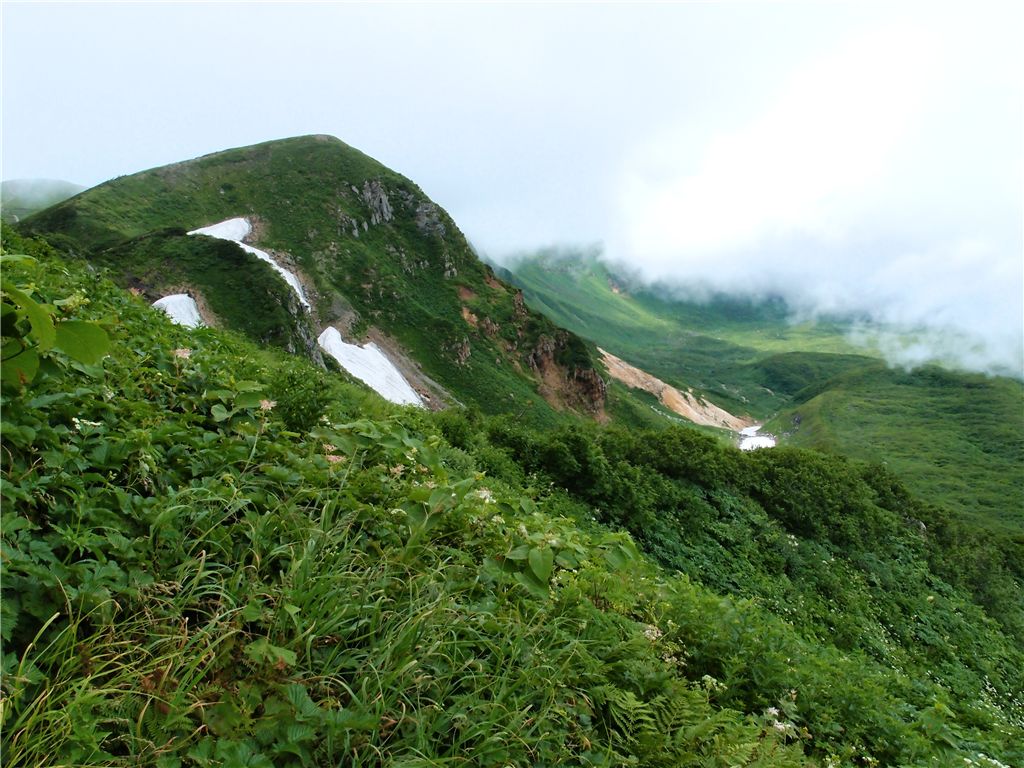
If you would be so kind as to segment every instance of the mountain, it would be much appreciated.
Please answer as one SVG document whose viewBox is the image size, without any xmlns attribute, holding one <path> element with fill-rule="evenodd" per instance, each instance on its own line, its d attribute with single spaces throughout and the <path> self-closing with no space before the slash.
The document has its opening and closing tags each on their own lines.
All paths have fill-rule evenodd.
<svg viewBox="0 0 1024 768">
<path fill-rule="evenodd" d="M 768 423 L 767 428 L 781 435 L 785 443 L 884 463 L 921 496 L 932 500 L 978 526 L 1024 543 L 1024 385 L 1013 379 L 950 371 L 932 365 L 908 372 L 879 364 L 856 368 L 793 392 L 793 401 Z"/>
<path fill-rule="evenodd" d="M 1024 617 L 1022 556 L 914 495 L 883 467 L 791 447 L 745 453 L 689 427 L 626 428 L 579 418 L 553 429 L 533 429 L 513 412 L 489 418 L 476 409 L 423 410 L 398 407 L 298 356 L 225 330 L 176 326 L 140 294 L 116 287 L 91 265 L 42 240 L 5 232 L 0 310 L 2 565 L 0 612 L 2 719 L 0 745 L 5 765 L 292 768 L 467 765 L 836 766 L 1020 765 L 1024 759 Z"/>
<path fill-rule="evenodd" d="M 399 367 L 429 405 L 463 402 L 493 413 L 514 408 L 527 418 L 552 421 L 571 411 L 605 419 L 605 384 L 595 364 L 596 351 L 527 306 L 518 291 L 502 282 L 478 259 L 452 219 L 409 180 L 335 138 L 308 135 L 222 152 L 108 181 L 22 222 L 22 233 L 43 236 L 64 249 L 110 269 L 121 285 L 135 289 L 151 301 L 170 295 L 190 295 L 208 323 L 246 333 L 250 338 L 322 359 L 316 338 L 333 327 L 345 340 L 371 341 Z M 238 229 L 237 242 L 201 236 L 212 225 Z M 276 274 L 274 270 L 294 272 L 310 306 Z"/>
<path fill-rule="evenodd" d="M 83 186 L 62 180 L 40 179 L 17 179 L 0 182 L 0 216 L 4 222 L 17 222 L 39 211 L 73 196 L 84 190 Z"/>
<path fill-rule="evenodd" d="M 527 303 L 581 336 L 680 389 L 694 391 L 737 414 L 747 410 L 785 443 L 884 463 L 923 497 L 996 534 L 1024 542 L 1024 385 L 1019 380 L 929 367 L 910 372 L 888 367 L 883 360 L 849 341 L 850 321 L 839 318 L 794 323 L 790 309 L 780 300 L 755 301 L 723 295 L 708 296 L 702 301 L 681 299 L 663 286 L 648 286 L 626 271 L 607 264 L 594 250 L 545 250 L 522 258 L 498 273 L 523 290 Z"/>
<path fill-rule="evenodd" d="M 768 388 L 754 365 L 768 354 L 800 352 L 821 359 L 820 354 L 836 355 L 828 365 L 865 363 L 864 350 L 855 346 L 845 337 L 849 325 L 837 319 L 794 323 L 789 307 L 780 299 L 754 300 L 722 294 L 709 295 L 700 300 L 679 300 L 666 286 L 648 286 L 624 268 L 610 266 L 594 249 L 543 249 L 516 259 L 507 267 L 496 267 L 501 276 L 522 289 L 528 304 L 551 317 L 556 322 L 676 387 L 692 388 L 719 405 L 737 413 L 748 411 L 756 418 L 766 418 L 787 401 Z"/>
</svg>

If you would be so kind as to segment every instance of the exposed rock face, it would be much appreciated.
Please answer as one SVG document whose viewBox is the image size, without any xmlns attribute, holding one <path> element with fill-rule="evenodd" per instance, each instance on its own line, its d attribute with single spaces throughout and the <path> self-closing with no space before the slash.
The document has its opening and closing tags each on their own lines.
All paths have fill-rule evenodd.
<svg viewBox="0 0 1024 768">
<path fill-rule="evenodd" d="M 485 317 L 480 323 L 480 326 L 485 334 L 490 337 L 496 336 L 500 330 L 500 326 L 489 317 Z"/>
<path fill-rule="evenodd" d="M 546 369 L 556 364 L 555 361 L 555 354 L 557 350 L 557 346 L 554 339 L 546 335 L 541 335 L 534 348 L 526 358 L 531 368 L 537 373 L 541 373 Z"/>
<path fill-rule="evenodd" d="M 465 365 L 472 352 L 472 348 L 468 337 L 464 337 L 460 342 L 454 342 L 449 345 L 445 345 L 444 350 L 454 356 L 455 360 L 458 365 Z"/>
<path fill-rule="evenodd" d="M 374 225 L 391 221 L 393 217 L 393 211 L 386 192 L 380 180 L 374 179 L 365 181 L 361 193 L 362 198 L 370 210 L 370 223 Z"/>
<path fill-rule="evenodd" d="M 524 318 L 528 313 L 524 296 L 521 290 L 517 290 L 513 298 L 515 316 L 518 320 Z"/>
<path fill-rule="evenodd" d="M 443 237 L 446 233 L 446 228 L 437 205 L 429 201 L 423 201 L 417 205 L 415 213 L 415 223 L 420 232 L 425 235 L 435 235 Z"/>
<path fill-rule="evenodd" d="M 669 409 L 696 424 L 738 431 L 752 425 L 750 420 L 737 417 L 707 401 L 699 399 L 690 392 L 683 392 L 599 348 L 603 361 L 612 377 L 631 387 L 641 389 L 655 395 Z"/>
<path fill-rule="evenodd" d="M 294 292 L 290 291 L 286 295 L 286 303 L 285 307 L 292 318 L 292 329 L 299 344 L 298 348 L 291 340 L 286 346 L 286 350 L 294 354 L 302 354 L 321 368 L 327 368 L 317 340 L 317 333 L 310 314 L 300 302 Z"/>
<path fill-rule="evenodd" d="M 607 396 L 607 384 L 601 376 L 592 368 L 587 369 L 577 369 L 573 371 L 572 377 L 582 397 L 582 401 L 590 412 L 596 414 L 601 412 Z"/>
<path fill-rule="evenodd" d="M 600 420 L 605 420 L 604 408 L 608 386 L 593 368 L 575 368 L 569 371 L 557 361 L 558 355 L 567 348 L 569 333 L 562 331 L 553 338 L 545 334 L 540 336 L 532 351 L 526 357 L 528 364 L 541 380 L 540 394 L 555 407 L 567 406 L 582 410 L 595 416 Z"/>
</svg>

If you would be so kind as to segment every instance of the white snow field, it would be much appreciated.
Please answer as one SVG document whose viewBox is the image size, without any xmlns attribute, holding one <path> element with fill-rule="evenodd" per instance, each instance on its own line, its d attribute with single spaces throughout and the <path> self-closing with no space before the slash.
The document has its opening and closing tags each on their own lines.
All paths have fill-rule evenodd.
<svg viewBox="0 0 1024 768">
<path fill-rule="evenodd" d="M 170 316 L 172 322 L 191 328 L 196 328 L 204 325 L 197 305 L 194 299 L 186 294 L 176 294 L 163 297 L 154 302 L 152 306 L 161 309 Z"/>
<path fill-rule="evenodd" d="M 423 402 L 401 373 L 380 349 L 373 343 L 361 346 L 344 342 L 338 330 L 333 327 L 327 327 L 318 338 L 318 343 L 322 349 L 333 357 L 346 371 L 366 384 L 387 400 L 399 404 L 410 404 L 423 407 Z"/>
<path fill-rule="evenodd" d="M 309 309 L 310 305 L 306 297 L 300 281 L 295 274 L 281 266 L 266 252 L 241 242 L 251 231 L 251 226 L 247 219 L 239 217 L 224 221 L 188 232 L 189 235 L 204 235 L 235 242 L 245 250 L 271 265 L 294 290 L 303 306 Z"/>
<path fill-rule="evenodd" d="M 741 437 L 739 446 L 741 450 L 751 450 L 763 448 L 770 448 L 776 446 L 776 439 L 770 435 L 757 435 L 762 425 L 755 425 L 742 429 L 739 433 Z"/>
</svg>

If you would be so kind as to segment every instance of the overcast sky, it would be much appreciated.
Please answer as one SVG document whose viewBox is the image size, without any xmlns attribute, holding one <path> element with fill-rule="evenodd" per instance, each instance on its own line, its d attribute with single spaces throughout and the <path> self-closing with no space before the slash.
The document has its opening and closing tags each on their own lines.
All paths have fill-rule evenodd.
<svg viewBox="0 0 1024 768">
<path fill-rule="evenodd" d="M 412 179 L 450 212 L 471 241 L 493 258 L 550 244 L 602 243 L 606 255 L 682 285 L 782 293 L 807 310 L 868 310 L 880 319 L 943 331 L 975 367 L 1021 370 L 1024 317 L 1022 137 L 1024 133 L 1024 3 L 921 3 L 499 4 L 17 3 L 2 3 L 2 177 L 60 178 L 90 186 L 109 178 L 230 147 L 305 133 L 332 133 Z"/>
</svg>

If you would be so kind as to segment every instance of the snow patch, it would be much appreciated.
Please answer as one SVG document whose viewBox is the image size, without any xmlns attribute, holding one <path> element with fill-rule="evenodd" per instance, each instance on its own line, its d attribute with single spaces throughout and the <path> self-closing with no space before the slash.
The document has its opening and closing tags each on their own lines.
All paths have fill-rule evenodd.
<svg viewBox="0 0 1024 768">
<path fill-rule="evenodd" d="M 738 431 L 741 437 L 739 446 L 741 450 L 749 451 L 750 450 L 775 447 L 776 443 L 775 437 L 771 435 L 757 435 L 762 425 L 754 425 Z"/>
<path fill-rule="evenodd" d="M 160 298 L 151 305 L 160 309 L 170 316 L 172 322 L 191 328 L 196 328 L 204 325 L 197 304 L 193 298 L 186 294 L 175 294 Z"/>
<path fill-rule="evenodd" d="M 327 327 L 318 338 L 318 343 L 323 350 L 329 354 L 350 374 L 362 381 L 387 400 L 399 404 L 410 404 L 423 407 L 423 402 L 401 373 L 380 349 L 373 343 L 361 346 L 344 342 L 338 330 L 333 327 Z"/>
<path fill-rule="evenodd" d="M 306 297 L 300 281 L 294 273 L 281 266 L 266 252 L 248 245 L 241 241 L 251 233 L 251 225 L 247 219 L 240 217 L 224 221 L 188 232 L 189 235 L 204 235 L 237 243 L 243 250 L 256 256 L 270 265 L 274 270 L 278 272 L 295 292 L 303 306 L 309 309 L 310 305 Z"/>
</svg>

